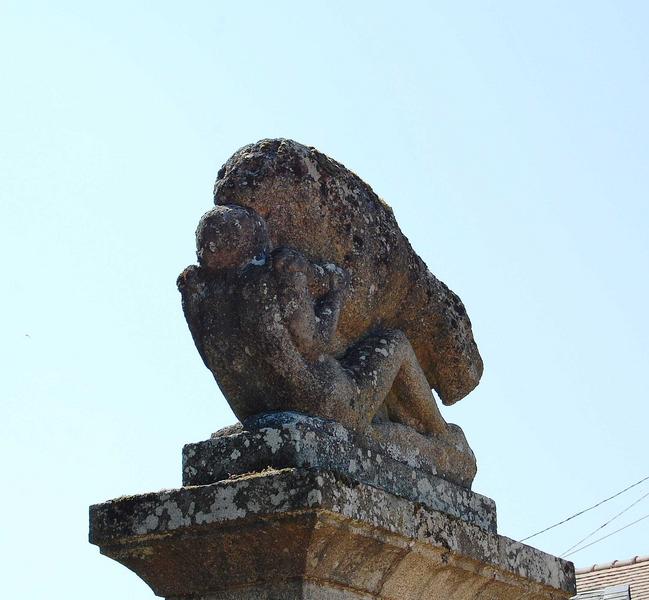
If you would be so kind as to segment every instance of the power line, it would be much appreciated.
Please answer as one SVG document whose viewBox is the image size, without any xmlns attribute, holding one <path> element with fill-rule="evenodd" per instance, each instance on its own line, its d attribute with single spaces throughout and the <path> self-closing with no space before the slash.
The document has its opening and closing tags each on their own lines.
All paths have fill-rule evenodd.
<svg viewBox="0 0 649 600">
<path fill-rule="evenodd" d="M 642 496 L 638 499 L 611 518 L 603 524 L 591 532 L 585 537 L 566 550 L 560 555 L 561 557 L 565 556 L 572 550 L 576 548 L 591 537 L 596 533 L 607 526 L 612 522 L 625 513 L 640 502 L 649 496 L 649 491 Z"/>
<path fill-rule="evenodd" d="M 611 536 L 632 526 L 645 519 L 649 518 L 649 514 L 647 514 L 633 522 L 628 524 L 623 527 L 616 530 L 596 540 L 577 549 L 570 553 L 565 555 L 565 557 L 570 556 L 603 540 Z"/>
<path fill-rule="evenodd" d="M 589 511 L 594 509 L 611 500 L 619 496 L 629 490 L 639 485 L 645 481 L 649 480 L 649 476 L 647 476 L 626 488 L 586 509 L 580 511 L 554 524 L 543 529 L 520 540 L 520 542 L 524 542 L 563 524 Z"/>
</svg>

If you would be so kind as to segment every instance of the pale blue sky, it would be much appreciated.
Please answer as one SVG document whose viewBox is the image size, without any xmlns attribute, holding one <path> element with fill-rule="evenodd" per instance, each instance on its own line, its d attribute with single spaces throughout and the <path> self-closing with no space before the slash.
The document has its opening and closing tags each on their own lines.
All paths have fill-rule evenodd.
<svg viewBox="0 0 649 600">
<path fill-rule="evenodd" d="M 289 137 L 322 150 L 358 173 L 393 207 L 402 229 L 433 271 L 464 299 L 486 366 L 479 389 L 444 414 L 463 427 L 480 463 L 474 489 L 497 500 L 501 533 L 518 539 L 649 475 L 647 442 L 649 150 L 649 4 L 640 1 L 346 2 L 46 2 L 0 1 L 0 250 L 3 278 L 0 348 L 2 371 L 0 564 L 4 565 L 2 596 L 25 599 L 148 599 L 153 595 L 137 577 L 87 544 L 87 505 L 120 495 L 179 486 L 181 447 L 234 420 L 196 352 L 182 315 L 174 278 L 193 258 L 193 233 L 199 216 L 211 206 L 211 189 L 219 166 L 241 145 L 266 137 Z M 646 483 L 592 514 L 533 541 L 543 550 L 560 553 L 648 490 Z M 573 557 L 578 566 L 649 553 L 649 519 Z M 649 499 L 613 523 L 620 526 L 649 512 Z"/>
</svg>

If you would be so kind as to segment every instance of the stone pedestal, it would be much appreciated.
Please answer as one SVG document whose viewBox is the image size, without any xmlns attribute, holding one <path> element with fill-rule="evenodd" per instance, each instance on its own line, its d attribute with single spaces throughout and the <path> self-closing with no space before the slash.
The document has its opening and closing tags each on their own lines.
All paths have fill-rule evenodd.
<svg viewBox="0 0 649 600">
<path fill-rule="evenodd" d="M 171 600 L 245 600 L 313 599 L 332 600 L 380 598 L 399 600 L 551 600 L 568 599 L 574 592 L 574 565 L 496 534 L 496 507 L 491 500 L 437 477 L 425 456 L 361 441 L 337 424 L 289 413 L 261 417 L 241 428 L 229 428 L 206 441 L 186 446 L 183 452 L 183 488 L 113 500 L 90 508 L 90 540 L 105 554 L 137 573 L 159 595 Z"/>
</svg>

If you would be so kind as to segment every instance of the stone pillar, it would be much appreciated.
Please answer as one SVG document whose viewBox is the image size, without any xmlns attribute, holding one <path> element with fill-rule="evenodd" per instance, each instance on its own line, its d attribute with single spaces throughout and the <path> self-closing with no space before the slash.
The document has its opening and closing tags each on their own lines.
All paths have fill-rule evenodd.
<svg viewBox="0 0 649 600">
<path fill-rule="evenodd" d="M 183 451 L 183 488 L 112 500 L 90 507 L 90 540 L 105 554 L 137 573 L 157 595 L 172 600 L 284 600 L 301 599 L 336 600 L 380 598 L 396 600 L 555 600 L 571 598 L 575 591 L 573 564 L 496 534 L 496 507 L 492 500 L 438 477 L 432 464 L 417 454 L 356 436 L 334 422 L 292 413 L 278 413 L 252 419 L 248 424 L 219 431 L 209 440 L 186 446 Z"/>
</svg>

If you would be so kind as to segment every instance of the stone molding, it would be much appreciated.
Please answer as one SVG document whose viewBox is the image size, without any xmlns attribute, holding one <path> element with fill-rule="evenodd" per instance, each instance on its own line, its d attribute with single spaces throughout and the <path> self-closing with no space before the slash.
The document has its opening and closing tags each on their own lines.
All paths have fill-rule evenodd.
<svg viewBox="0 0 649 600">
<path fill-rule="evenodd" d="M 574 594 L 574 565 L 497 534 L 494 501 L 425 471 L 426 461 L 357 445 L 357 438 L 336 423 L 293 414 L 265 415 L 251 422 L 219 432 L 210 440 L 188 445 L 183 449 L 184 488 L 120 498 L 90 507 L 90 540 L 105 554 L 137 573 L 157 595 L 173 600 L 285 600 L 296 599 L 331 600 L 379 598 L 393 600 L 561 600 Z"/>
<path fill-rule="evenodd" d="M 333 471 L 355 480 L 387 491 L 468 522 L 495 533 L 497 528 L 495 503 L 490 499 L 440 477 L 431 457 L 422 452 L 423 445 L 404 446 L 384 443 L 371 437 L 357 435 L 335 422 L 290 412 L 261 415 L 245 422 L 245 427 L 227 428 L 214 434 L 209 440 L 186 445 L 183 449 L 183 485 L 206 485 L 238 475 L 259 472 L 266 468 L 314 468 Z"/>
<path fill-rule="evenodd" d="M 559 600 L 569 598 L 574 591 L 574 572 L 571 564 L 443 513 L 332 472 L 309 469 L 270 470 L 211 484 L 117 499 L 91 508 L 90 542 L 100 546 L 102 553 L 124 564 L 145 580 L 156 594 L 170 598 L 245 598 L 245 590 L 267 589 L 296 580 L 318 582 L 318 587 L 349 590 L 352 596 L 404 600 L 424 598 L 454 600 L 474 598 L 493 599 Z M 321 595 L 294 595 L 286 598 L 326 598 Z"/>
</svg>

